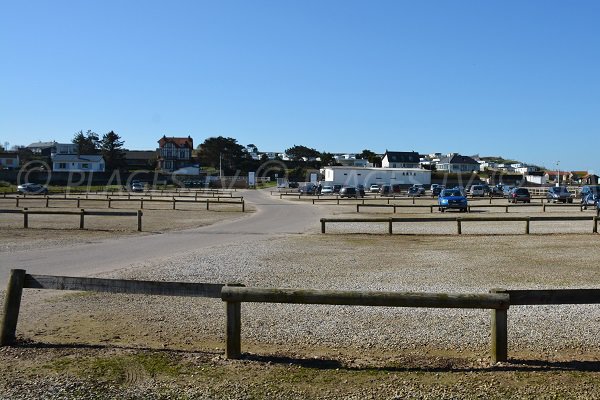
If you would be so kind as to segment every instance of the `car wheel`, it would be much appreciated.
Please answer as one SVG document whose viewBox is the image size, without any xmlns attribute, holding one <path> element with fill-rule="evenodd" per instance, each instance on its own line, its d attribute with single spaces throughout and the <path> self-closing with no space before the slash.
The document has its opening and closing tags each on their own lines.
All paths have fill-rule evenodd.
<svg viewBox="0 0 600 400">
<path fill-rule="evenodd" d="M 442 213 L 446 211 L 445 210 L 444 208 L 440 208 L 440 210 Z"/>
</svg>

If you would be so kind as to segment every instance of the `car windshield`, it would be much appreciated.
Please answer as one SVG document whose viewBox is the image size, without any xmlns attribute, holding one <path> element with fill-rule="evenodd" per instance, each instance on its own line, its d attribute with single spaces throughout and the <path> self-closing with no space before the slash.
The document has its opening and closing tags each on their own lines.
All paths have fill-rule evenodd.
<svg viewBox="0 0 600 400">
<path fill-rule="evenodd" d="M 461 192 L 457 189 L 452 189 L 454 190 L 444 190 L 442 194 L 443 197 L 458 196 L 462 196 Z"/>
<path fill-rule="evenodd" d="M 596 194 L 596 195 L 600 194 L 600 186 L 591 186 L 590 188 L 590 192 Z"/>
</svg>

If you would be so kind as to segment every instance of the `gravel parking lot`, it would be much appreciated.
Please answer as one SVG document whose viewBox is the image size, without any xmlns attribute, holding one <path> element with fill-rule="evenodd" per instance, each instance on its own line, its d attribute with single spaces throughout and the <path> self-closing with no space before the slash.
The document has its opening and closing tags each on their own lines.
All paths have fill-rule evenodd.
<svg viewBox="0 0 600 400">
<path fill-rule="evenodd" d="M 73 390 L 99 393 L 92 383 L 99 379 L 102 393 L 112 393 L 101 379 L 115 380 L 86 365 L 112 351 L 118 357 L 164 357 L 156 349 L 168 349 L 165 355 L 186 371 L 164 381 L 125 369 L 120 386 L 123 396 L 152 398 L 152 393 L 166 397 L 269 398 L 426 398 L 489 398 L 570 397 L 593 398 L 600 396 L 593 383 L 600 366 L 600 305 L 512 307 L 509 311 L 509 366 L 489 366 L 489 311 L 270 304 L 242 304 L 242 348 L 247 355 L 244 361 L 223 361 L 225 308 L 219 299 L 169 298 L 154 296 L 25 291 L 18 333 L 23 343 L 43 344 L 36 354 L 52 370 L 73 378 L 60 378 L 44 369 L 35 369 L 43 383 L 60 394 L 60 385 L 73 384 Z M 438 234 L 455 232 L 455 224 L 418 224 L 395 228 L 408 235 L 339 234 L 365 230 L 366 224 L 340 224 L 332 235 L 306 234 L 264 238 L 260 236 L 232 245 L 217 246 L 170 258 L 167 262 L 140 264 L 104 277 L 191 282 L 239 282 L 249 286 L 327 289 L 447 292 L 486 292 L 492 288 L 579 288 L 600 287 L 598 235 L 588 234 L 590 222 L 532 225 L 532 232 L 544 235 L 512 235 L 523 231 L 522 224 L 465 223 L 462 236 Z M 0 357 L 9 369 L 23 371 L 31 362 L 32 353 L 17 349 L 0 351 Z M 24 388 L 18 384 L 10 386 L 5 379 L 0 387 L 13 396 Z M 385 233 L 386 226 L 371 225 L 372 233 Z M 548 382 L 563 382 L 549 390 Z M 342 207 L 331 211 L 345 215 Z M 71 360 L 56 366 L 57 359 Z M 6 376 L 16 376 L 5 368 Z M 342 387 L 332 390 L 332 383 Z"/>
</svg>

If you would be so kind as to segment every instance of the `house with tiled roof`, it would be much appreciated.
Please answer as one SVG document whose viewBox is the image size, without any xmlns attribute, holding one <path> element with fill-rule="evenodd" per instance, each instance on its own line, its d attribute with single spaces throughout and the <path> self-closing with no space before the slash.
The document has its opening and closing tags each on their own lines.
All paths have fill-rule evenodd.
<svg viewBox="0 0 600 400">
<path fill-rule="evenodd" d="M 160 169 L 167 172 L 172 172 L 179 169 L 187 167 L 193 164 L 192 158 L 193 140 L 190 136 L 186 137 L 168 137 L 164 136 L 158 141 L 159 147 L 157 150 L 159 154 L 158 161 L 159 170 Z"/>
<path fill-rule="evenodd" d="M 480 163 L 471 157 L 467 156 L 463 156 L 457 153 L 451 153 L 446 156 L 441 158 L 436 167 L 439 171 L 446 171 L 450 173 L 460 173 L 478 171 L 480 170 Z"/>
<path fill-rule="evenodd" d="M 386 151 L 382 159 L 382 168 L 420 168 L 420 157 L 419 153 L 415 152 L 398 152 Z"/>
</svg>

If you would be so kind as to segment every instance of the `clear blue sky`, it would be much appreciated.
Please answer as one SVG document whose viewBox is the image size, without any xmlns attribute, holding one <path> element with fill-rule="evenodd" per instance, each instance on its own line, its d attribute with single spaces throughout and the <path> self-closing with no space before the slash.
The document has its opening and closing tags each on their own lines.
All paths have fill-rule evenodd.
<svg viewBox="0 0 600 400">
<path fill-rule="evenodd" d="M 255 143 L 261 151 L 274 151 L 300 144 L 331 152 L 355 152 L 367 148 L 377 151 L 459 152 L 463 154 L 500 155 L 553 167 L 559 159 L 561 169 L 587 169 L 600 172 L 599 141 L 600 111 L 600 1 L 347 1 L 302 0 L 245 1 L 105 1 L 3 1 L 0 24 L 0 143 L 26 145 L 37 140 L 69 142 L 76 131 L 91 129 L 101 134 L 114 129 L 131 149 L 154 149 L 160 136 L 192 136 L 198 146 L 207 136 L 231 136 L 243 144 Z"/>
</svg>

